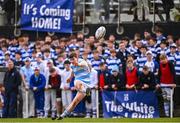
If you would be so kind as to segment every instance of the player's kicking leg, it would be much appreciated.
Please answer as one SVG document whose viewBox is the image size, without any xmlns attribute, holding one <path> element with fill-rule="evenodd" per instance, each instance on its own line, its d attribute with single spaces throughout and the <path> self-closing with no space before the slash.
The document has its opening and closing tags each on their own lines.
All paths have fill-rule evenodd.
<svg viewBox="0 0 180 123">
<path fill-rule="evenodd" d="M 85 96 L 85 94 L 81 92 L 77 92 L 76 96 L 75 97 L 72 102 L 67 108 L 60 116 L 58 119 L 59 120 L 63 119 L 65 117 L 69 116 L 72 111 L 73 111 L 76 106 Z"/>
<path fill-rule="evenodd" d="M 90 94 L 90 89 L 85 87 L 80 81 L 77 81 L 76 83 L 76 87 L 78 91 L 75 97 L 72 102 L 67 108 L 60 116 L 58 119 L 59 120 L 63 119 L 65 117 L 69 116 L 70 114 L 79 103 L 85 96 Z"/>
</svg>

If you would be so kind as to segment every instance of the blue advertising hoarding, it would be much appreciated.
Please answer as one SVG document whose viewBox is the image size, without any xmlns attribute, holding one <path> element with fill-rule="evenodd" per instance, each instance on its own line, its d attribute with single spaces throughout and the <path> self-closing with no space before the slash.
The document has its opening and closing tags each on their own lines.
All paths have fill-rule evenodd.
<svg viewBox="0 0 180 123">
<path fill-rule="evenodd" d="M 103 116 L 106 118 L 119 118 L 123 117 L 132 118 L 157 118 L 159 117 L 158 104 L 157 98 L 154 92 L 152 91 L 137 91 L 139 92 L 133 91 L 103 91 L 102 95 L 103 99 Z"/>
</svg>

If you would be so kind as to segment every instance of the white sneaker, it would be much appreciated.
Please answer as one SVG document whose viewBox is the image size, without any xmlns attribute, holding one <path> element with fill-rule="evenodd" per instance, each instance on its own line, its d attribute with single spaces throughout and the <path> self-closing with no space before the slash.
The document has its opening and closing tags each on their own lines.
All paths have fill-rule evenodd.
<svg viewBox="0 0 180 123">
<path fill-rule="evenodd" d="M 37 118 L 41 119 L 45 117 L 42 116 L 38 116 Z"/>
<path fill-rule="evenodd" d="M 44 118 L 48 118 L 48 113 L 45 113 Z"/>
<path fill-rule="evenodd" d="M 86 118 L 91 118 L 90 115 L 86 115 L 85 119 Z"/>
</svg>

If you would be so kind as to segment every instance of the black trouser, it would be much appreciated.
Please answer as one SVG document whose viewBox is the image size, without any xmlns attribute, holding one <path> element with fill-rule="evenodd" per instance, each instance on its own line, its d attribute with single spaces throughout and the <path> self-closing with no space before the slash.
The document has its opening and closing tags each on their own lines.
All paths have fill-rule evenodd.
<svg viewBox="0 0 180 123">
<path fill-rule="evenodd" d="M 4 105 L 5 103 L 4 108 L 3 117 L 8 118 L 13 118 L 17 117 L 17 93 L 16 93 L 12 91 L 13 92 L 5 92 L 5 100 Z"/>
<path fill-rule="evenodd" d="M 158 108 L 160 116 L 160 117 L 164 117 L 165 116 L 164 105 L 164 100 L 162 95 L 162 91 L 160 87 L 157 91 L 156 89 L 156 93 L 158 101 Z"/>
</svg>

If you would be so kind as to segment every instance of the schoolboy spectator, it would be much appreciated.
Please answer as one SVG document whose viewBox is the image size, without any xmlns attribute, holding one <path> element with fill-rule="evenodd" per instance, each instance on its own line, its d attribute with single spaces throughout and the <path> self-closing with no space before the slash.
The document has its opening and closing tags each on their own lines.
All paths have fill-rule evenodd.
<svg viewBox="0 0 180 123">
<path fill-rule="evenodd" d="M 129 49 L 130 47 L 130 41 L 129 37 L 125 36 L 126 37 L 122 37 L 121 42 L 123 42 L 124 43 L 126 48 Z M 120 48 L 118 47 L 120 46 L 116 47 L 116 49 Z"/>
<path fill-rule="evenodd" d="M 100 63 L 104 62 L 104 60 L 99 56 L 99 52 L 96 50 L 94 50 L 93 53 L 93 59 L 91 60 L 91 64 L 94 69 L 98 71 L 100 70 L 99 67 Z"/>
<path fill-rule="evenodd" d="M 70 38 L 70 44 L 68 45 L 68 49 L 74 49 L 75 51 L 76 48 L 80 48 L 79 47 L 77 43 L 77 40 L 75 35 L 72 35 Z"/>
<path fill-rule="evenodd" d="M 23 37 L 19 37 L 18 40 L 19 46 L 18 47 L 18 51 L 20 51 L 24 48 L 23 47 L 25 44 L 26 43 Z"/>
<path fill-rule="evenodd" d="M 175 81 L 178 87 L 179 85 L 180 87 L 180 80 L 179 82 L 180 78 L 180 44 L 177 49 L 178 49 L 178 51 L 176 55 L 175 56 L 175 62 L 176 60 L 175 65 L 175 75 L 176 73 Z M 175 102 L 175 106 L 176 106 L 180 105 L 180 97 L 179 99 L 180 88 L 175 88 L 175 100 L 176 98 Z"/>
<path fill-rule="evenodd" d="M 163 29 L 159 27 L 158 26 L 155 30 L 156 37 L 157 43 L 158 44 L 160 44 L 162 40 L 165 40 L 166 38 L 163 34 Z"/>
<path fill-rule="evenodd" d="M 31 65 L 32 67 L 36 65 L 36 53 L 38 53 L 34 50 L 33 49 L 30 59 L 31 57 Z"/>
<path fill-rule="evenodd" d="M 14 36 L 12 39 L 12 43 L 8 48 L 8 50 L 11 54 L 13 59 L 15 56 L 15 52 L 18 51 L 19 43 L 18 45 L 18 41 Z"/>
<path fill-rule="evenodd" d="M 40 69 L 40 73 L 46 75 L 44 74 L 45 72 L 46 65 L 43 59 L 43 55 L 41 53 L 37 53 L 36 56 L 36 62 L 33 67 L 38 67 Z"/>
<path fill-rule="evenodd" d="M 55 62 L 55 66 L 59 68 L 61 70 L 65 69 L 64 68 L 64 60 L 65 62 L 64 55 L 63 54 L 59 54 L 57 60 Z"/>
<path fill-rule="evenodd" d="M 141 87 L 141 89 L 146 90 L 150 90 L 148 89 L 154 90 L 156 86 L 155 77 L 153 72 L 151 72 L 147 66 L 145 66 L 142 68 L 142 72 L 139 77 L 139 82 L 141 83 L 139 83 Z"/>
<path fill-rule="evenodd" d="M 45 49 L 43 53 L 43 59 L 45 64 L 47 64 L 48 59 L 49 60 L 53 60 L 52 55 L 49 49 Z"/>
<path fill-rule="evenodd" d="M 153 58 L 153 53 L 151 51 L 147 51 L 146 54 L 147 60 L 145 64 L 144 65 L 150 68 L 148 69 L 156 75 L 158 74 L 158 70 L 159 68 L 158 64 Z"/>
<path fill-rule="evenodd" d="M 98 71 L 98 77 L 99 81 L 97 82 L 99 82 L 99 86 L 100 90 L 109 89 L 109 85 L 108 87 L 109 84 L 108 84 L 110 81 L 110 73 L 107 69 L 106 65 L 103 61 L 101 64 L 100 62 L 99 68 L 100 66 L 100 71 Z"/>
<path fill-rule="evenodd" d="M 5 54 L 7 51 L 7 46 L 1 46 L 0 51 L 0 66 L 5 66 Z"/>
<path fill-rule="evenodd" d="M 77 38 L 77 43 L 80 53 L 81 56 L 84 51 L 84 40 L 80 38 L 78 40 Z"/>
<path fill-rule="evenodd" d="M 22 77 L 22 91 L 23 107 L 23 118 L 33 117 L 35 116 L 35 112 L 34 107 L 35 109 L 34 101 L 33 92 L 30 88 L 29 90 L 30 86 L 30 79 L 31 75 L 35 72 L 34 71 L 31 65 L 31 61 L 29 60 L 31 60 L 28 56 L 25 60 L 25 64 L 22 68 L 21 66 L 20 72 Z M 25 108 L 28 107 L 27 109 Z"/>
<path fill-rule="evenodd" d="M 50 69 L 54 68 L 59 75 L 61 75 L 61 71 L 56 67 L 54 65 L 52 60 L 47 60 L 47 64 L 45 69 L 45 73 L 44 74 L 46 79 L 45 92 L 45 103 L 44 110 L 45 108 L 45 113 L 44 117 L 48 117 L 49 111 L 50 111 L 51 97 L 51 93 L 50 89 L 48 85 L 50 73 Z"/>
<path fill-rule="evenodd" d="M 156 58 L 157 56 L 156 48 L 160 46 L 158 45 L 157 45 L 156 41 L 157 40 L 151 37 L 146 41 L 148 42 L 147 47 L 148 50 L 152 52 L 153 57 Z"/>
<path fill-rule="evenodd" d="M 50 74 L 48 83 L 48 87 L 50 91 L 51 105 L 51 117 L 53 121 L 56 117 L 56 95 L 58 94 L 56 94 L 59 89 L 60 89 L 61 81 L 61 77 L 57 72 L 55 68 L 50 68 L 52 69 L 49 69 Z"/>
<path fill-rule="evenodd" d="M 20 50 L 19 52 L 18 50 L 15 54 L 14 65 L 19 68 L 23 66 L 24 66 L 24 61 L 22 59 Z"/>
<path fill-rule="evenodd" d="M 133 48 L 134 50 L 130 52 L 130 53 L 134 55 L 135 59 L 136 58 L 141 54 L 140 49 L 143 45 L 143 43 L 141 39 L 137 39 L 136 41 L 135 39 L 135 47 Z"/>
<path fill-rule="evenodd" d="M 110 55 L 110 50 L 115 49 L 113 42 L 108 42 L 107 44 L 107 48 L 105 49 L 104 54 L 103 53 L 104 58 L 108 58 Z"/>
<path fill-rule="evenodd" d="M 28 44 L 24 44 L 23 49 L 21 51 L 22 56 L 22 60 L 24 60 L 26 58 L 31 56 L 32 50 L 32 48 L 31 50 Z"/>
<path fill-rule="evenodd" d="M 127 59 L 127 65 L 125 77 L 126 79 L 126 88 L 129 89 L 136 89 L 136 87 L 139 81 L 138 78 L 138 71 L 136 67 L 134 65 L 133 60 L 129 59 L 128 61 Z"/>
<path fill-rule="evenodd" d="M 168 50 L 170 49 L 167 49 L 167 42 L 166 44 L 165 40 L 162 40 L 160 44 L 160 48 L 159 46 L 156 50 L 157 54 L 156 60 L 159 61 L 159 58 L 161 54 L 166 54 L 166 55 L 170 52 Z"/>
<path fill-rule="evenodd" d="M 126 70 L 126 64 L 127 56 L 131 53 L 128 52 L 126 48 L 125 43 L 121 42 L 120 41 L 119 48 L 117 54 L 117 58 L 121 60 L 122 66 L 122 70 L 124 74 Z"/>
<path fill-rule="evenodd" d="M 64 67 L 65 67 L 63 71 L 62 72 L 62 77 L 61 75 L 62 81 L 60 88 L 62 89 L 61 96 L 62 94 L 62 98 L 63 100 L 62 99 L 63 110 L 66 109 L 71 102 L 72 100 L 72 91 L 70 89 L 70 83 L 67 83 L 67 80 L 71 77 L 72 71 L 71 67 L 70 66 L 70 61 L 68 60 L 67 59 L 64 63 Z"/>
<path fill-rule="evenodd" d="M 4 63 L 5 67 L 8 67 L 8 63 L 11 59 L 10 56 L 10 52 L 9 51 L 5 52 L 5 53 L 4 57 L 5 55 L 4 59 Z"/>
<path fill-rule="evenodd" d="M 168 60 L 172 62 L 174 65 L 176 61 L 175 57 L 177 53 L 177 49 L 176 51 L 177 47 L 176 44 L 172 44 L 171 46 L 170 44 L 170 53 L 167 54 L 168 58 Z"/>
<path fill-rule="evenodd" d="M 91 45 L 87 44 L 84 46 L 84 52 L 88 53 L 88 59 L 89 61 L 93 60 L 93 56 L 92 49 Z"/>
<path fill-rule="evenodd" d="M 147 40 L 151 37 L 151 33 L 147 30 L 145 30 L 143 34 L 144 36 L 144 38 L 142 40 L 143 45 L 147 46 Z"/>
<path fill-rule="evenodd" d="M 116 50 L 115 49 L 111 49 L 110 52 L 110 56 L 107 60 L 106 58 L 106 63 L 108 67 L 108 70 L 111 71 L 114 66 L 118 67 L 119 70 L 122 74 L 122 67 L 121 60 L 116 57 Z"/>
<path fill-rule="evenodd" d="M 55 47 L 55 51 L 53 59 L 56 60 L 58 59 L 58 55 L 62 53 L 60 52 L 64 49 L 61 49 L 59 45 Z"/>
<path fill-rule="evenodd" d="M 138 56 L 136 60 L 136 64 L 138 69 L 138 71 L 142 71 L 142 69 L 147 60 L 146 54 L 147 50 L 147 47 L 143 45 L 140 49 L 141 55 Z"/>
<path fill-rule="evenodd" d="M 112 89 L 113 90 L 124 90 L 125 88 L 125 83 L 124 78 L 122 74 L 121 75 L 117 66 L 114 66 L 111 71 L 110 81 L 110 85 L 109 85 Z"/>
<path fill-rule="evenodd" d="M 166 86 L 162 88 L 164 101 L 164 105 L 165 115 L 168 116 L 170 115 L 170 101 L 169 103 L 170 99 L 171 93 L 173 93 L 173 89 L 176 85 L 175 84 L 175 71 L 173 63 L 169 62 L 166 55 L 164 54 L 163 53 L 160 57 L 160 66 L 158 75 L 159 77 L 161 87 L 162 86 Z"/>
</svg>

